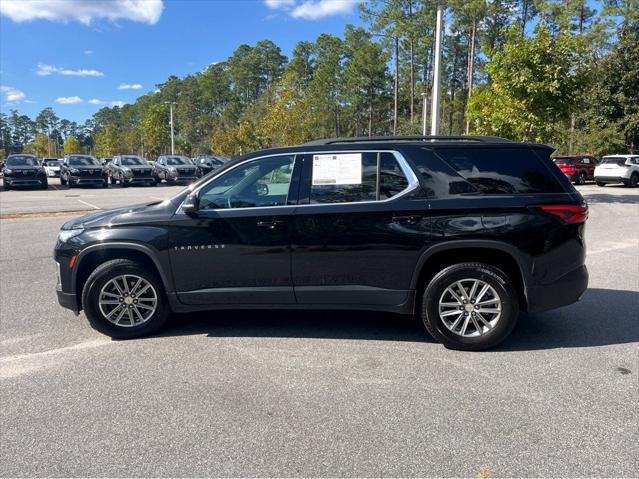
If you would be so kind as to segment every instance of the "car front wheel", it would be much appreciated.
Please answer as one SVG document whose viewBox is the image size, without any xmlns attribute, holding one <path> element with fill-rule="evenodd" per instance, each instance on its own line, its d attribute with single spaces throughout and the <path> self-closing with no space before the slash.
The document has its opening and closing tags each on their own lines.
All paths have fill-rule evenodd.
<svg viewBox="0 0 639 479">
<path fill-rule="evenodd" d="M 169 316 L 169 311 L 161 281 L 153 274 L 134 261 L 123 259 L 115 259 L 102 264 L 90 275 L 83 289 L 82 298 L 82 305 L 89 322 L 93 328 L 115 339 L 125 339 L 146 336 L 156 331 L 165 324 Z"/>
<path fill-rule="evenodd" d="M 488 349 L 502 342 L 512 331 L 517 321 L 519 308 L 517 292 L 508 276 L 498 268 L 482 263 L 461 263 L 446 267 L 433 278 L 425 289 L 422 302 L 422 318 L 426 328 L 430 334 L 448 348 L 471 351 Z"/>
<path fill-rule="evenodd" d="M 635 173 L 633 173 L 627 186 L 634 188 L 639 184 L 639 174 Z"/>
</svg>

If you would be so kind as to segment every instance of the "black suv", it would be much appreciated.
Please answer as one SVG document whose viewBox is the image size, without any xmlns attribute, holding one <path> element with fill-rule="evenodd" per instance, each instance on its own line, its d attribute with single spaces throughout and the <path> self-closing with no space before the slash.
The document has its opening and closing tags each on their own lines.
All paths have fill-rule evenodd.
<svg viewBox="0 0 639 479">
<path fill-rule="evenodd" d="M 237 158 L 169 200 L 129 208 L 100 212 L 64 224 L 54 251 L 59 273 L 57 291 L 60 304 L 78 313 L 82 308 L 93 327 L 113 337 L 126 338 L 149 334 L 164 324 L 171 312 L 232 308 L 298 308 L 376 310 L 420 315 L 432 336 L 451 348 L 475 350 L 491 347 L 504 339 L 514 328 L 520 310 L 536 313 L 576 302 L 587 287 L 584 236 L 587 208 L 582 197 L 550 159 L 551 146 L 516 143 L 493 137 L 399 137 L 322 140 L 295 147 L 259 151 Z"/>
<path fill-rule="evenodd" d="M 210 155 L 198 155 L 194 160 L 197 167 L 197 174 L 199 178 L 200 178 L 213 171 L 218 169 L 226 163 L 229 159 L 214 156 Z"/>
<path fill-rule="evenodd" d="M 123 186 L 128 186 L 132 184 L 138 184 L 155 185 L 156 181 L 152 173 L 153 167 L 144 159 L 136 155 L 115 155 L 108 164 L 108 172 L 110 183 L 113 184 L 118 183 Z"/>
<path fill-rule="evenodd" d="M 156 183 L 159 183 L 163 180 L 168 183 L 189 182 L 197 179 L 197 168 L 190 159 L 182 156 L 168 155 L 164 156 L 160 156 L 154 164 L 153 169 L 153 173 Z"/>
<path fill-rule="evenodd" d="M 17 186 L 36 186 L 42 189 L 48 189 L 47 175 L 44 168 L 36 156 L 25 154 L 14 154 L 8 156 L 2 169 L 3 175 L 4 189 L 7 190 Z"/>
<path fill-rule="evenodd" d="M 65 155 L 60 168 L 60 183 L 71 187 L 79 185 L 98 185 L 104 187 L 108 187 L 108 177 L 100 161 L 90 155 L 76 154 Z"/>
</svg>

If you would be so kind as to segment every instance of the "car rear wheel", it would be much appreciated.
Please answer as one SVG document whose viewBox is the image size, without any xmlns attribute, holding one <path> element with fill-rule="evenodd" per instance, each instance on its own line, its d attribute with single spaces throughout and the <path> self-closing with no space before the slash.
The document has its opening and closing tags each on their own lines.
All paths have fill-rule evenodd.
<svg viewBox="0 0 639 479">
<path fill-rule="evenodd" d="M 599 187 L 604 187 L 605 185 L 605 183 L 604 182 L 596 181 L 596 185 Z"/>
<path fill-rule="evenodd" d="M 428 332 L 447 348 L 470 351 L 488 349 L 502 342 L 512 331 L 517 321 L 519 308 L 517 292 L 508 276 L 498 268 L 482 263 L 461 263 L 446 267 L 431 280 L 424 291 L 422 303 L 422 319 Z"/>
<path fill-rule="evenodd" d="M 134 261 L 123 259 L 117 259 L 103 263 L 90 275 L 83 289 L 82 298 L 82 305 L 88 320 L 93 328 L 115 339 L 127 339 L 148 335 L 156 331 L 166 323 L 170 314 L 161 281 L 153 274 Z"/>
<path fill-rule="evenodd" d="M 633 188 L 637 187 L 637 186 L 639 182 L 639 174 L 635 173 L 633 173 L 628 184 L 628 186 Z"/>
<path fill-rule="evenodd" d="M 577 180 L 577 184 L 580 185 L 585 185 L 586 183 L 587 177 L 586 173 L 582 171 L 582 172 L 579 173 Z"/>
</svg>

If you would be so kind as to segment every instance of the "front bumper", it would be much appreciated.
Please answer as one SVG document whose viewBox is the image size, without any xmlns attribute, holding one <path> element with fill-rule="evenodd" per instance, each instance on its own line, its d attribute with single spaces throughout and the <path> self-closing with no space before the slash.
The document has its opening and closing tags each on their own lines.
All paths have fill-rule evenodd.
<svg viewBox="0 0 639 479">
<path fill-rule="evenodd" d="M 47 172 L 47 176 L 50 177 L 58 177 L 60 176 L 60 172 L 59 170 L 55 171 L 48 170 Z"/>
<path fill-rule="evenodd" d="M 150 176 L 135 176 L 131 177 L 126 177 L 124 178 L 124 182 L 128 184 L 141 183 L 154 183 L 155 181 L 154 177 Z"/>
<path fill-rule="evenodd" d="M 545 311 L 572 304 L 578 301 L 588 286 L 589 275 L 586 266 L 582 265 L 553 282 L 548 284 L 529 286 L 527 289 L 527 301 L 528 305 L 527 312 L 534 313 Z"/>
<path fill-rule="evenodd" d="M 3 180 L 5 184 L 12 186 L 38 186 L 46 184 L 47 180 L 46 176 L 24 178 L 8 177 L 5 176 Z"/>
<path fill-rule="evenodd" d="M 91 176 L 87 177 L 83 176 L 71 175 L 68 181 L 73 184 L 92 184 L 96 185 L 103 184 L 107 181 L 107 176 Z"/>
</svg>

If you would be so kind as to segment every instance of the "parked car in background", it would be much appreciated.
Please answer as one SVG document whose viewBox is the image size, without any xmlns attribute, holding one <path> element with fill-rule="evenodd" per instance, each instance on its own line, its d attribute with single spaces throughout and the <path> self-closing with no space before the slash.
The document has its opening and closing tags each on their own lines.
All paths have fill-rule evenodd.
<svg viewBox="0 0 639 479">
<path fill-rule="evenodd" d="M 171 155 L 163 155 L 158 158 L 153 167 L 153 175 L 157 184 L 163 180 L 168 183 L 185 182 L 189 182 L 197 179 L 197 168 L 189 158 L 183 156 Z"/>
<path fill-rule="evenodd" d="M 65 155 L 60 168 L 60 183 L 71 187 L 79 185 L 98 185 L 104 187 L 108 187 L 108 177 L 102 166 L 101 162 L 91 155 L 75 154 Z"/>
<path fill-rule="evenodd" d="M 550 146 L 516 143 L 497 137 L 436 137 L 358 138 L 323 140 L 298 146 L 260 151 L 237 158 L 167 201 L 100 212 L 68 221 L 61 229 L 54 253 L 58 275 L 57 292 L 59 304 L 76 312 L 83 309 L 92 327 L 115 338 L 131 338 L 150 334 L 164 325 L 171 313 L 218 309 L 360 309 L 419 315 L 433 338 L 454 349 L 477 350 L 492 347 L 510 335 L 520 311 L 541 312 L 576 302 L 588 286 L 584 238 L 588 208 L 582 196 L 552 163 Z"/>
<path fill-rule="evenodd" d="M 17 186 L 37 186 L 43 189 L 48 189 L 47 173 L 36 156 L 25 154 L 14 154 L 8 156 L 3 167 L 3 175 L 4 189 L 9 190 Z"/>
<path fill-rule="evenodd" d="M 574 155 L 570 156 L 559 156 L 554 158 L 553 161 L 566 176 L 572 181 L 579 185 L 584 185 L 588 181 L 594 180 L 594 174 L 595 168 L 598 164 L 598 160 L 592 156 L 586 155 Z"/>
<path fill-rule="evenodd" d="M 639 155 L 609 155 L 603 157 L 599 166 L 595 169 L 594 178 L 598 186 L 604 186 L 610 183 L 622 183 L 626 186 L 635 187 L 639 184 Z"/>
<path fill-rule="evenodd" d="M 109 179 L 111 184 L 119 184 L 125 187 L 134 184 L 139 184 L 154 185 L 156 181 L 153 175 L 153 167 L 147 163 L 145 159 L 136 155 L 115 155 L 109 165 Z"/>
<path fill-rule="evenodd" d="M 198 177 L 201 177 L 223 166 L 228 159 L 211 155 L 198 155 L 194 160 L 197 167 L 197 171 Z"/>
<path fill-rule="evenodd" d="M 60 160 L 47 158 L 43 160 L 42 165 L 44 168 L 48 177 L 60 177 Z"/>
</svg>

